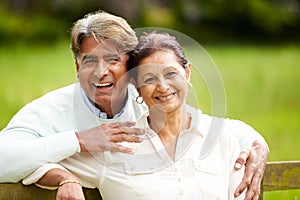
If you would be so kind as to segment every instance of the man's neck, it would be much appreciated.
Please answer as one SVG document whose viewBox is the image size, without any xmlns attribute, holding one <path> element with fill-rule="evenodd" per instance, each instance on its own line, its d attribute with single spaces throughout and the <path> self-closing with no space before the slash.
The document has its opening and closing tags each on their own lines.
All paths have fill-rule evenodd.
<svg viewBox="0 0 300 200">
<path fill-rule="evenodd" d="M 126 105 L 127 99 L 128 98 L 127 93 L 127 89 L 124 93 L 124 95 L 119 95 L 124 97 L 121 98 L 117 97 L 115 102 L 111 103 L 109 103 L 106 105 L 102 105 L 100 106 L 98 105 L 90 99 L 88 97 L 82 88 L 81 89 L 81 94 L 83 98 L 85 104 L 89 109 L 92 112 L 98 117 L 102 118 L 103 119 L 110 119 L 119 116 L 123 113 L 123 109 Z"/>
</svg>

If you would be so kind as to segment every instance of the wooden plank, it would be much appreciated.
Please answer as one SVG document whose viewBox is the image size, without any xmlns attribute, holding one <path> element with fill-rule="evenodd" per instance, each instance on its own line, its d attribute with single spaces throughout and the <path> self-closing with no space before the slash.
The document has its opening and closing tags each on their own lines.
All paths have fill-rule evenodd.
<svg viewBox="0 0 300 200">
<path fill-rule="evenodd" d="M 0 199 L 3 200 L 23 200 L 21 199 L 39 200 L 43 199 L 44 200 L 54 200 L 56 197 L 56 190 L 48 190 L 42 189 L 34 185 L 24 186 L 23 184 L 19 183 L 9 183 L 5 184 L 0 184 Z M 86 200 L 102 200 L 98 190 L 97 189 L 93 189 L 83 188 L 85 197 Z"/>
<path fill-rule="evenodd" d="M 264 175 L 262 187 L 263 191 L 285 190 L 290 189 L 300 189 L 300 161 L 286 161 L 284 162 L 268 162 Z"/>
<path fill-rule="evenodd" d="M 278 162 L 268 162 L 265 171 L 261 186 L 261 194 L 259 200 L 263 200 L 263 196 L 264 192 L 269 191 L 285 190 L 296 189 L 300 189 L 300 161 L 282 161 Z"/>
<path fill-rule="evenodd" d="M 300 161 L 283 161 L 279 162 L 268 162 L 266 168 L 263 179 L 261 187 L 261 193 L 260 200 L 264 199 L 263 198 L 263 193 L 267 191 L 285 190 L 294 189 L 300 189 Z M 56 195 L 56 190 L 45 190 L 38 187 L 34 185 L 25 186 L 20 183 L 9 183 L 5 184 L 0 184 L 0 200 L 18 200 L 22 199 L 41 200 L 39 199 L 47 200 L 51 200 L 55 199 Z M 102 199 L 97 189 L 92 189 L 84 188 L 84 192 L 86 200 L 100 200 Z"/>
</svg>

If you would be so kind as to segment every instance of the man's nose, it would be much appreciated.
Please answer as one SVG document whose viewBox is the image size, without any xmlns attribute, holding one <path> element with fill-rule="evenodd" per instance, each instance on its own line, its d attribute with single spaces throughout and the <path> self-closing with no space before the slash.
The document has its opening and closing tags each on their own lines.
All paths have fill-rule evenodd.
<svg viewBox="0 0 300 200">
<path fill-rule="evenodd" d="M 109 64 L 103 61 L 99 61 L 97 64 L 97 65 L 94 71 L 94 75 L 98 78 L 100 79 L 107 75 L 108 74 Z"/>
</svg>

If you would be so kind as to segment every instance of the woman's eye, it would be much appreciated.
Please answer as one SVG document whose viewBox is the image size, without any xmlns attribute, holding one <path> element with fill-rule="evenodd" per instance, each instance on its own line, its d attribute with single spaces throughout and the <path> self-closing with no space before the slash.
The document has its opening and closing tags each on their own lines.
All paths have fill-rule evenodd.
<svg viewBox="0 0 300 200">
<path fill-rule="evenodd" d="M 143 81 L 148 84 L 153 83 L 157 80 L 154 78 L 148 78 Z"/>
<path fill-rule="evenodd" d="M 177 75 L 177 72 L 175 71 L 170 71 L 165 74 L 165 75 L 167 78 L 171 78 Z"/>
</svg>

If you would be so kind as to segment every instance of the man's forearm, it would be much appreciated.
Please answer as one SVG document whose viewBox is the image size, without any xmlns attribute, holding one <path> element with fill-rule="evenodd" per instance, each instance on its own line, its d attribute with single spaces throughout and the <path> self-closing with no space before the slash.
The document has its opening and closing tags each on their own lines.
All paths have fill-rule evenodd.
<svg viewBox="0 0 300 200">
<path fill-rule="evenodd" d="M 47 186 L 57 187 L 58 186 L 65 181 L 77 181 L 79 182 L 76 176 L 65 170 L 60 169 L 56 168 L 52 169 L 50 169 L 37 183 L 37 184 Z"/>
<path fill-rule="evenodd" d="M 231 128 L 231 132 L 238 138 L 240 146 L 241 149 L 244 150 L 248 148 L 251 148 L 254 142 L 258 141 L 260 144 L 264 146 L 268 149 L 268 145 L 267 143 L 261 134 L 260 134 L 254 129 L 250 126 L 243 122 L 238 120 L 234 120 L 231 122 L 235 122 L 235 125 L 234 123 L 230 124 L 234 127 Z"/>
<path fill-rule="evenodd" d="M 70 133 L 60 133 L 50 136 L 32 139 L 20 140 L 10 140 L 6 138 L 0 138 L 0 147 L 1 151 L 0 156 L 0 183 L 9 182 L 18 182 L 22 179 L 27 176 L 40 166 L 46 163 L 51 162 L 55 163 L 61 160 L 71 156 L 77 152 L 79 148 L 79 145 L 76 137 L 74 133 L 68 132 Z M 67 143 L 64 141 L 68 141 Z"/>
</svg>

